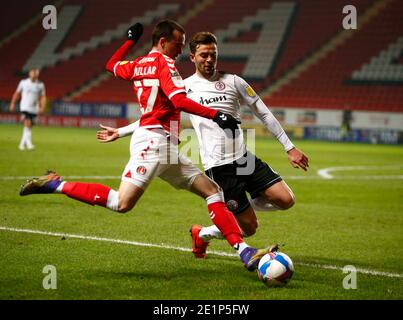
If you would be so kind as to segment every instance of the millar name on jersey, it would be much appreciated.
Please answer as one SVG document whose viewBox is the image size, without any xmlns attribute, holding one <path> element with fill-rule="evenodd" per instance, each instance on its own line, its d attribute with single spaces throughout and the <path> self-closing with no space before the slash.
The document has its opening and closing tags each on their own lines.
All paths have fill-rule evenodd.
<svg viewBox="0 0 403 320">
<path fill-rule="evenodd" d="M 147 66 L 145 67 L 135 67 L 134 70 L 134 76 L 149 75 L 154 75 L 156 73 L 157 67 L 155 66 Z"/>
</svg>

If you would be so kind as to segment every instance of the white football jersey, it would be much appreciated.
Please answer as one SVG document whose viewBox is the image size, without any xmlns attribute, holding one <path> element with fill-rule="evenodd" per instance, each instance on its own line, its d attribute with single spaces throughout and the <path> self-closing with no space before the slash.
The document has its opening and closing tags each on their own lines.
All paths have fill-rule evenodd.
<svg viewBox="0 0 403 320">
<path fill-rule="evenodd" d="M 250 86 L 241 78 L 233 74 L 229 74 L 217 72 L 213 79 L 209 80 L 196 74 L 193 75 L 184 80 L 188 97 L 206 107 L 210 107 L 225 113 L 230 114 L 235 118 L 240 120 L 240 110 L 241 104 L 252 105 L 259 98 Z M 242 130 L 239 130 L 239 134 L 234 138 L 225 135 L 225 133 L 216 123 L 211 120 L 194 115 L 190 115 L 190 119 L 197 135 L 200 147 L 200 154 L 204 169 L 207 170 L 213 167 L 230 163 L 240 158 L 246 151 Z"/>
<path fill-rule="evenodd" d="M 184 80 L 188 97 L 193 100 L 203 105 L 231 115 L 240 121 L 240 113 L 241 104 L 250 108 L 254 115 L 260 119 L 267 129 L 283 146 L 285 151 L 291 150 L 294 146 L 288 137 L 281 125 L 268 108 L 247 82 L 237 75 L 218 72 L 211 80 L 208 80 L 196 74 L 196 73 Z M 237 131 L 238 135 L 234 138 L 225 135 L 225 133 L 216 123 L 211 120 L 194 115 L 190 115 L 190 119 L 195 130 L 198 138 L 202 163 L 205 170 L 226 164 L 231 163 L 244 155 L 246 151 L 242 129 Z"/>
<path fill-rule="evenodd" d="M 39 98 L 43 95 L 45 95 L 45 87 L 43 82 L 39 81 L 34 82 L 29 78 L 20 81 L 17 88 L 17 92 L 21 93 L 20 109 L 21 113 L 23 111 L 28 112 L 34 114 L 38 113 L 39 102 Z"/>
</svg>

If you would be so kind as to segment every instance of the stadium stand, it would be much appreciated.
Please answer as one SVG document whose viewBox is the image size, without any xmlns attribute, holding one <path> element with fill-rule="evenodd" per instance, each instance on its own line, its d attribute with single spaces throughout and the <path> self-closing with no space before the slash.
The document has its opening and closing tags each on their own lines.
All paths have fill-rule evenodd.
<svg viewBox="0 0 403 320">
<path fill-rule="evenodd" d="M 246 78 L 271 106 L 299 108 L 370 110 L 389 111 L 403 111 L 403 73 L 402 58 L 403 36 L 403 2 L 398 0 L 359 0 L 351 1 L 358 10 L 358 30 L 343 30 L 341 25 L 345 1 L 286 0 L 252 0 L 245 2 L 229 2 L 225 0 L 204 0 L 156 1 L 136 2 L 135 9 L 131 0 L 60 0 L 56 3 L 60 14 L 65 10 L 71 10 L 70 18 L 60 19 L 60 32 L 50 36 L 51 31 L 45 31 L 41 24 L 41 8 L 45 1 L 30 2 L 19 16 L 18 5 L 12 4 L 1 13 L 5 26 L 0 33 L 0 99 L 9 100 L 24 70 L 34 65 L 43 66 L 41 77 L 47 85 L 48 97 L 53 100 L 68 100 L 78 102 L 108 102 L 125 103 L 134 101 L 129 84 L 109 76 L 104 70 L 105 63 L 122 41 L 124 30 L 135 21 L 142 21 L 145 25 L 144 37 L 133 52 L 133 56 L 145 53 L 150 47 L 150 36 L 154 22 L 167 17 L 178 20 L 185 26 L 188 38 L 196 31 L 207 30 L 215 32 L 219 39 L 220 69 L 239 74 Z M 176 65 L 185 78 L 193 72 L 193 66 L 184 54 Z M 366 13 L 368 17 L 365 23 L 359 24 Z M 18 19 L 10 18 L 17 13 Z M 30 21 L 36 17 L 36 24 Z"/>
<path fill-rule="evenodd" d="M 2 40 L 8 37 L 18 30 L 20 26 L 24 24 L 28 21 L 35 18 L 36 16 L 40 16 L 42 19 L 42 9 L 45 5 L 54 3 L 54 1 L 39 0 L 37 1 L 24 1 L 24 10 L 21 10 L 21 3 L 17 1 L 12 1 L 7 3 L 7 5 L 3 5 L 1 11 L 1 19 L 0 39 Z"/>
<path fill-rule="evenodd" d="M 192 34 L 201 30 L 201 25 L 204 31 L 211 28 L 214 30 L 226 27 L 230 21 L 236 22 L 242 19 L 244 15 L 256 13 L 257 10 L 262 7 L 262 3 L 268 7 L 271 2 L 258 0 L 253 0 L 246 6 L 237 2 L 232 5 L 224 0 L 217 0 L 210 3 L 201 11 L 187 22 L 185 26 L 188 37 Z M 121 81 L 113 78 L 109 78 L 90 91 L 74 99 L 74 101 L 98 101 L 99 97 L 102 97 L 108 101 L 115 101 L 122 102 L 133 101 L 133 95 L 127 90 L 128 86 L 124 85 Z M 177 63 L 179 69 L 184 78 L 193 72 L 193 65 L 187 62 L 187 58 Z M 241 69 L 243 65 L 242 60 L 241 63 L 237 62 L 233 65 Z M 226 12 L 226 19 L 222 19 L 223 12 Z M 150 36 L 145 34 L 145 38 Z M 147 50 L 150 48 L 147 45 Z"/>
<path fill-rule="evenodd" d="M 401 38 L 403 27 L 403 21 L 400 16 L 403 9 L 403 3 L 399 1 L 391 1 L 383 8 L 366 24 L 359 27 L 357 31 L 344 31 L 355 33 L 348 40 L 334 48 L 331 52 L 286 85 L 282 89 L 266 99 L 268 105 L 295 107 L 299 106 L 317 108 L 366 110 L 391 111 L 403 111 L 402 101 L 403 96 L 402 83 L 398 77 L 403 67 L 396 62 L 392 64 L 393 58 L 397 60 L 402 53 Z M 367 67 L 370 61 L 381 62 L 375 71 Z"/>
</svg>

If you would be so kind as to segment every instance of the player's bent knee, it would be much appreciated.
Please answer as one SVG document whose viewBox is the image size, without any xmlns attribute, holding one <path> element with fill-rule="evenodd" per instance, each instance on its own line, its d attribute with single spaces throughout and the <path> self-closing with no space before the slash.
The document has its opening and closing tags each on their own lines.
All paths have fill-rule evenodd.
<svg viewBox="0 0 403 320">
<path fill-rule="evenodd" d="M 222 190 L 217 183 L 212 180 L 206 176 L 201 174 L 193 181 L 193 182 L 190 190 L 200 196 L 206 199 L 207 198 L 218 194 L 222 194 Z"/>
<path fill-rule="evenodd" d="M 132 208 L 133 210 L 134 204 L 124 203 L 123 204 L 119 204 L 117 212 L 121 213 L 125 213 L 131 210 Z"/>
<path fill-rule="evenodd" d="M 289 194 L 281 198 L 279 202 L 280 202 L 279 205 L 280 209 L 285 210 L 289 209 L 294 206 L 295 202 L 295 198 L 293 194 L 291 193 L 289 193 Z"/>
<path fill-rule="evenodd" d="M 244 235 L 247 237 L 253 236 L 256 232 L 257 226 L 248 226 L 243 229 Z"/>
<path fill-rule="evenodd" d="M 209 178 L 209 182 L 207 190 L 206 190 L 209 195 L 211 195 L 219 193 L 223 193 L 223 191 L 221 187 L 214 181 L 210 179 Z"/>
</svg>

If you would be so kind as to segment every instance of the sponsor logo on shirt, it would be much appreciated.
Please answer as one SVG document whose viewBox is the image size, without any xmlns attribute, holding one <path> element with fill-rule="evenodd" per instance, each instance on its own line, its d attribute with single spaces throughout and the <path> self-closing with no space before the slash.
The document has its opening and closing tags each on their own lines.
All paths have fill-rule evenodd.
<svg viewBox="0 0 403 320">
<path fill-rule="evenodd" d="M 228 100 L 227 99 L 225 95 L 223 95 L 218 97 L 206 98 L 200 97 L 200 99 L 199 103 L 203 105 L 210 105 L 208 104 L 224 101 Z"/>
<path fill-rule="evenodd" d="M 155 57 L 146 57 L 142 59 L 137 63 L 140 64 L 146 63 L 150 62 L 154 62 L 155 61 Z"/>
<path fill-rule="evenodd" d="M 253 89 L 249 86 L 247 88 L 246 86 L 246 90 L 245 88 L 247 94 L 251 97 L 254 97 L 255 95 L 255 93 Z"/>
</svg>

